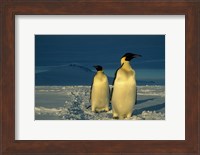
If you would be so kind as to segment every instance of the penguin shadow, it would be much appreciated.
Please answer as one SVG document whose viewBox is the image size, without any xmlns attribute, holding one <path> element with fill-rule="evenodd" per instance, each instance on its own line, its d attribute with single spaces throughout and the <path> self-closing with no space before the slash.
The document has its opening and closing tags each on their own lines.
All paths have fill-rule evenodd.
<svg viewBox="0 0 200 155">
<path fill-rule="evenodd" d="M 161 109 L 165 107 L 165 101 L 164 103 L 157 105 L 147 107 L 139 109 L 135 109 L 132 114 L 132 117 L 134 115 L 138 115 L 142 113 L 144 111 L 156 111 Z"/>
<path fill-rule="evenodd" d="M 136 101 L 136 105 L 141 104 L 145 102 L 154 100 L 154 98 L 149 98 L 151 99 L 138 100 Z"/>
</svg>

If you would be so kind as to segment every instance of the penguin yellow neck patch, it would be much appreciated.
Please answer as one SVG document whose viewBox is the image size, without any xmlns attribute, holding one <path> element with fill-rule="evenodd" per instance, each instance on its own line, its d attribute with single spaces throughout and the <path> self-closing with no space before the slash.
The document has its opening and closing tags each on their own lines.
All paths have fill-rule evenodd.
<svg viewBox="0 0 200 155">
<path fill-rule="evenodd" d="M 126 61 L 125 58 L 127 57 L 122 57 L 121 60 L 121 65 Z"/>
<path fill-rule="evenodd" d="M 99 70 L 101 71 L 97 71 L 99 72 L 103 72 L 103 70 Z"/>
</svg>

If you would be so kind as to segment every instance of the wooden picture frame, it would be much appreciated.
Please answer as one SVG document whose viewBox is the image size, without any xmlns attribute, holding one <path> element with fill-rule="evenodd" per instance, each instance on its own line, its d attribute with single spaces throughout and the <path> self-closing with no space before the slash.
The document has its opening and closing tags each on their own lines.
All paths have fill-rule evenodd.
<svg viewBox="0 0 200 155">
<path fill-rule="evenodd" d="M 79 1 L 49 0 L 38 1 L 32 0 L 8 0 L 0 2 L 0 51 L 1 55 L 0 60 L 1 71 L 0 108 L 0 131 L 1 142 L 0 149 L 2 154 L 53 154 L 73 154 L 118 154 L 126 153 L 135 154 L 186 154 L 200 154 L 199 143 L 200 135 L 199 131 L 200 117 L 199 112 L 200 114 L 200 78 L 199 74 L 200 62 L 200 56 L 199 52 L 200 48 L 200 0 L 175 0 L 172 2 L 169 0 L 160 1 L 154 0 L 149 1 L 143 0 L 139 1 L 135 0 L 131 1 L 115 1 L 111 0 L 101 1 L 90 0 L 86 1 L 78 0 Z M 29 141 L 15 140 L 15 15 L 185 15 L 186 19 L 186 39 L 185 76 L 185 88 L 186 92 L 185 105 L 185 140 L 181 141 L 177 140 L 169 141 L 164 140 L 148 141 L 144 140 L 118 141 L 108 140 L 110 141 L 100 141 L 94 140 L 88 141 L 84 140 L 78 141 L 74 140 L 58 141 Z"/>
</svg>

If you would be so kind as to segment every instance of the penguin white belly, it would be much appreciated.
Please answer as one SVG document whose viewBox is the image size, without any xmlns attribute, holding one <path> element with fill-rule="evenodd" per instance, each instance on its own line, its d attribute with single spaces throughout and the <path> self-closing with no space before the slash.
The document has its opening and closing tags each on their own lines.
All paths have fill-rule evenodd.
<svg viewBox="0 0 200 155">
<path fill-rule="evenodd" d="M 112 96 L 112 102 L 111 100 L 113 111 L 113 117 L 118 117 L 121 119 L 128 117 L 128 118 L 131 117 L 135 103 L 136 99 L 136 82 L 135 80 L 132 76 L 125 80 L 119 80 L 121 79 L 116 80 L 114 84 L 114 88 Z"/>
<path fill-rule="evenodd" d="M 103 81 L 94 79 L 94 82 L 92 87 L 91 98 L 91 103 L 93 113 L 95 111 L 99 112 L 100 111 L 109 111 L 109 88 L 107 78 L 103 80 L 101 80 Z"/>
</svg>

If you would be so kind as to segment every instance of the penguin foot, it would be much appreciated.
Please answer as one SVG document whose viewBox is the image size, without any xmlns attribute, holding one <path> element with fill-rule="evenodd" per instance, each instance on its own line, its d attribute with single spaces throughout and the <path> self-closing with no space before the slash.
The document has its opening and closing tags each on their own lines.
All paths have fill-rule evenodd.
<svg viewBox="0 0 200 155">
<path fill-rule="evenodd" d="M 124 119 L 124 116 L 119 116 L 119 119 L 122 120 Z"/>
<path fill-rule="evenodd" d="M 96 110 L 97 113 L 104 112 L 108 112 L 109 110 L 109 108 L 107 107 L 105 108 L 97 108 L 94 110 L 92 111 L 95 112 Z"/>
<path fill-rule="evenodd" d="M 120 115 L 119 118 L 121 120 L 128 118 L 130 118 L 131 115 L 127 114 L 127 116 L 125 113 L 124 115 Z"/>
<path fill-rule="evenodd" d="M 105 110 L 105 112 L 108 112 L 109 111 L 109 107 L 106 107 Z"/>
<path fill-rule="evenodd" d="M 114 117 L 113 115 L 113 119 L 118 119 L 118 116 L 116 116 Z"/>
<path fill-rule="evenodd" d="M 130 118 L 132 114 L 130 113 L 128 114 L 127 114 L 126 118 L 130 119 L 128 118 Z"/>
<path fill-rule="evenodd" d="M 115 113 L 113 113 L 113 119 L 118 119 L 119 118 L 117 114 Z"/>
</svg>

